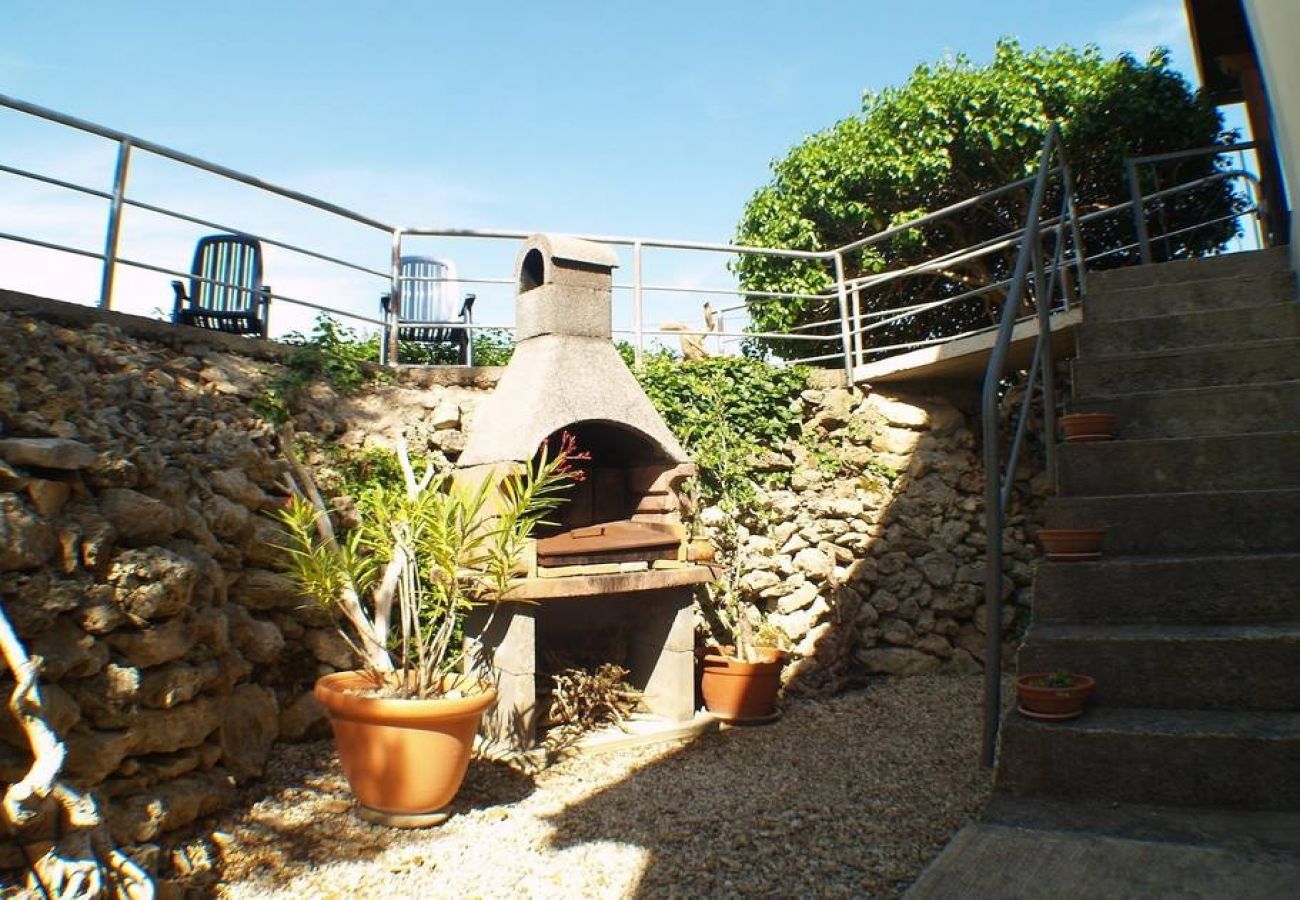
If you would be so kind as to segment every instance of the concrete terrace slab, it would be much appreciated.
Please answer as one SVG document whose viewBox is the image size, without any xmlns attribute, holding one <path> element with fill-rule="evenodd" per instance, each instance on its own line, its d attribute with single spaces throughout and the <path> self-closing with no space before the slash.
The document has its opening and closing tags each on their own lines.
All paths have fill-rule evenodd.
<svg viewBox="0 0 1300 900">
<path fill-rule="evenodd" d="M 853 373 L 854 382 L 860 384 L 955 382 L 982 382 L 990 353 L 996 341 L 996 329 L 990 329 L 967 337 L 897 355 L 856 367 Z M 1073 356 L 1075 352 L 1074 330 L 1082 322 L 1083 310 L 1077 306 L 1068 311 L 1054 314 L 1050 320 L 1054 357 L 1060 359 Z M 1037 320 L 1030 318 L 1017 323 L 1013 329 L 1011 346 L 1008 352 L 1008 369 L 1028 367 L 1032 360 L 1034 340 L 1038 330 Z"/>
</svg>

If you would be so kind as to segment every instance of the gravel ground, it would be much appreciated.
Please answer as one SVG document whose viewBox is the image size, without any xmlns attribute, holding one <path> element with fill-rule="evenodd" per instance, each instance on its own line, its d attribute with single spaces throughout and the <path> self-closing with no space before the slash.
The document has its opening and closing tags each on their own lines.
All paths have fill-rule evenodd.
<svg viewBox="0 0 1300 900">
<path fill-rule="evenodd" d="M 497 764 L 474 762 L 444 826 L 424 831 L 397 831 L 360 822 L 328 741 L 279 747 L 263 780 L 241 792 L 240 803 L 204 828 L 206 837 L 189 844 L 196 869 L 214 868 L 188 882 L 227 898 L 423 897 L 898 896 L 988 797 L 991 777 L 978 766 L 981 677 L 929 676 L 880 681 L 866 689 L 825 701 L 790 701 L 781 720 L 769 726 L 727 729 L 689 744 L 570 758 L 530 777 Z"/>
</svg>

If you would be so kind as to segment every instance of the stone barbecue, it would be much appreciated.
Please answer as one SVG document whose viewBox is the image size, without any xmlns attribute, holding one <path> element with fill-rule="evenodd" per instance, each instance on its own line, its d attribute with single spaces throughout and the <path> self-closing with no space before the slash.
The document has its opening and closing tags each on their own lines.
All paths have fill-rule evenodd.
<svg viewBox="0 0 1300 900">
<path fill-rule="evenodd" d="M 585 478 L 573 485 L 553 527 L 539 532 L 527 560 L 527 577 L 506 601 L 480 611 L 470 627 L 492 659 L 500 696 L 485 720 L 485 737 L 505 753 L 527 750 L 535 741 L 539 702 L 555 669 L 578 662 L 591 667 L 607 661 L 626 667 L 647 711 L 670 721 L 686 721 L 694 715 L 693 589 L 714 577 L 711 569 L 688 561 L 679 487 L 696 470 L 612 344 L 612 273 L 618 258 L 601 245 L 565 236 L 540 234 L 526 240 L 517 258 L 517 342 L 514 355 L 491 397 L 480 406 L 456 477 L 464 483 L 477 484 L 523 468 L 546 443 L 554 449 L 566 432 L 591 459 L 581 463 Z"/>
</svg>

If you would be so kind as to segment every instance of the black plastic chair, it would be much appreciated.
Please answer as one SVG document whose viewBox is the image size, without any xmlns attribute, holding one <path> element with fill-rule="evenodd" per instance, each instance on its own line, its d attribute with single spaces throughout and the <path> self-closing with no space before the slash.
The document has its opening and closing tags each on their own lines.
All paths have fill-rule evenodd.
<svg viewBox="0 0 1300 900">
<path fill-rule="evenodd" d="M 399 287 L 401 299 L 397 317 L 398 340 L 435 345 L 453 344 L 456 348 L 458 361 L 464 365 L 472 365 L 472 343 L 469 329 L 444 327 L 449 324 L 472 325 L 472 312 L 476 294 L 466 294 L 463 301 L 458 298 L 455 268 L 452 263 L 422 256 L 403 256 L 400 261 Z M 391 295 L 382 295 L 380 300 L 385 320 L 391 315 Z"/>
<path fill-rule="evenodd" d="M 271 288 L 262 283 L 262 251 L 259 241 L 243 235 L 220 234 L 203 237 L 198 241 L 191 269 L 190 290 L 187 297 L 184 283 L 178 280 L 171 283 L 176 294 L 172 322 L 237 334 L 251 334 L 266 338 Z"/>
</svg>

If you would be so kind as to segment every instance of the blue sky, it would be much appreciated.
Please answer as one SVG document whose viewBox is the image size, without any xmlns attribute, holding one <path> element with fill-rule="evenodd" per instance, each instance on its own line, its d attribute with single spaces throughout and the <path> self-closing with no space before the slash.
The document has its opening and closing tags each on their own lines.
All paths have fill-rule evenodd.
<svg viewBox="0 0 1300 900">
<path fill-rule="evenodd" d="M 767 179 L 769 162 L 807 135 L 857 111 L 863 91 L 900 83 L 916 65 L 957 51 L 987 60 L 997 37 L 1012 34 L 1027 44 L 1098 43 L 1109 53 L 1170 45 L 1176 66 L 1193 77 L 1181 0 L 1036 0 L 893 2 L 750 2 L 378 4 L 331 2 L 111 3 L 5 0 L 0 46 L 0 92 L 144 137 L 280 184 L 324 197 L 394 224 L 645 235 L 726 242 L 746 200 Z M 138 158 L 130 190 L 253 231 L 300 239 L 383 268 L 386 243 L 204 177 Z M 0 110 L 0 162 L 107 186 L 111 174 L 112 148 Z M 80 221 L 82 245 L 99 249 L 103 204 L 72 203 L 0 175 L 0 231 L 39 226 L 58 234 Z M 79 263 L 76 286 L 67 266 L 25 254 L 20 265 L 9 248 L 0 282 L 29 289 L 63 278 L 44 293 L 93 300 L 94 265 Z M 176 257 L 155 262 L 184 268 L 195 234 L 135 213 L 126 224 L 123 252 Z M 358 294 L 358 309 L 371 310 L 377 290 L 283 260 L 268 280 L 291 295 Z M 168 304 L 165 277 L 142 275 L 123 281 L 121 307 L 142 312 Z M 671 282 L 713 277 L 719 264 L 665 257 L 660 275 Z M 462 268 L 509 266 L 510 247 L 490 259 L 481 250 L 437 245 L 431 251 L 457 256 Z"/>
</svg>

